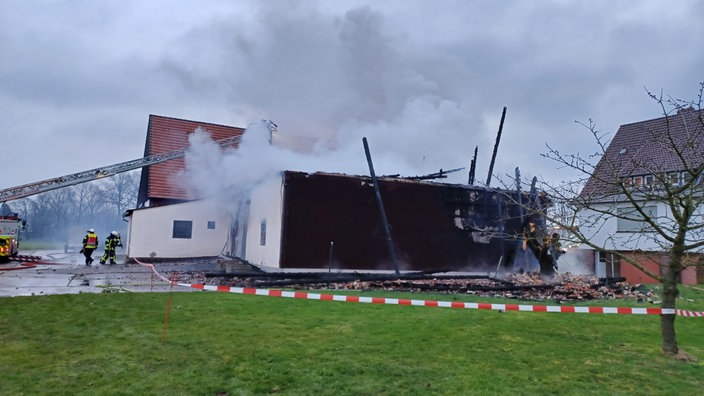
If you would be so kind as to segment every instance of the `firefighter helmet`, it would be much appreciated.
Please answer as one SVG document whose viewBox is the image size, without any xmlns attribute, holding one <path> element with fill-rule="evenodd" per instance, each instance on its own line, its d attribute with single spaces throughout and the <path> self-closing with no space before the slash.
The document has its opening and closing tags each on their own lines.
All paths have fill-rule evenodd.
<svg viewBox="0 0 704 396">
<path fill-rule="evenodd" d="M 118 235 L 117 231 L 113 231 L 112 230 L 111 235 L 116 236 Z"/>
<path fill-rule="evenodd" d="M 88 228 L 88 232 L 92 233 L 96 231 L 92 228 L 90 228 L 89 230 Z"/>
</svg>

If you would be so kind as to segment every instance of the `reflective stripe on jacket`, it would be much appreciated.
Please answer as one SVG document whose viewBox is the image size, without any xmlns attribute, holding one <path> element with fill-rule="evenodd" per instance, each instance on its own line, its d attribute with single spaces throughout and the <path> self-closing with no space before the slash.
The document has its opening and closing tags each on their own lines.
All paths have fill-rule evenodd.
<svg viewBox="0 0 704 396">
<path fill-rule="evenodd" d="M 84 247 L 87 248 L 96 248 L 98 244 L 98 242 L 97 235 L 94 233 L 88 233 L 84 238 Z"/>
<path fill-rule="evenodd" d="M 115 250 L 117 246 L 121 245 L 121 240 L 119 236 L 118 236 L 111 235 L 106 238 L 105 243 L 105 249 L 108 250 Z"/>
</svg>

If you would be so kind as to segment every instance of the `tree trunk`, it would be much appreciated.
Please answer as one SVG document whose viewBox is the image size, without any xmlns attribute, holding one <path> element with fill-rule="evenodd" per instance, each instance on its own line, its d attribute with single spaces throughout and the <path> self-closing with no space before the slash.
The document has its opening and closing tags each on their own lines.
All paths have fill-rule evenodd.
<svg viewBox="0 0 704 396">
<path fill-rule="evenodd" d="M 676 309 L 676 299 L 679 294 L 677 286 L 677 282 L 681 267 L 680 258 L 673 254 L 665 267 L 665 272 L 662 285 L 663 289 L 662 296 L 662 308 L 667 308 Z M 679 351 L 675 330 L 675 314 L 661 315 L 662 348 L 664 353 L 670 355 L 677 355 Z"/>
</svg>

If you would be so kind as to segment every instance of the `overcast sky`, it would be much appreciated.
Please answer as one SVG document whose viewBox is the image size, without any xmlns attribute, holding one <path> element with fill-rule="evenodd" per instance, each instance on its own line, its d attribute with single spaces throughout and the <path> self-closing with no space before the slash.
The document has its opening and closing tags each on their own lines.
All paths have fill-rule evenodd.
<svg viewBox="0 0 704 396">
<path fill-rule="evenodd" d="M 485 180 L 503 106 L 508 107 L 495 173 L 511 174 L 518 165 L 524 174 L 553 177 L 555 164 L 541 158 L 546 142 L 566 152 L 590 152 L 596 149 L 586 130 L 574 121 L 594 120 L 601 131 L 613 134 L 620 125 L 662 116 L 658 107 L 646 94 L 644 89 L 693 100 L 704 77 L 704 54 L 700 42 L 704 34 L 704 2 L 695 0 L 663 1 L 410 1 L 238 1 L 232 0 L 166 1 L 135 0 L 57 1 L 0 0 L 0 117 L 3 154 L 0 189 L 139 158 L 143 153 L 149 114 L 243 127 L 264 119 L 275 121 L 281 137 L 323 137 L 348 153 L 320 164 L 321 171 L 365 171 L 366 162 L 360 137 L 367 136 L 378 174 L 429 172 L 467 166 L 458 179 L 464 181 L 475 146 L 479 146 L 477 180 Z M 359 161 L 355 166 L 344 166 L 342 161 Z"/>
</svg>

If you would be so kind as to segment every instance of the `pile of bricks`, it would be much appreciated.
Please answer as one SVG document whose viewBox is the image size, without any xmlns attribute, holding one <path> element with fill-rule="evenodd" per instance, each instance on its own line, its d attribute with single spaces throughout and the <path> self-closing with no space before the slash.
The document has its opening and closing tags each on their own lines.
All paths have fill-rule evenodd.
<svg viewBox="0 0 704 396">
<path fill-rule="evenodd" d="M 545 280 L 538 274 L 511 274 L 501 278 L 488 278 L 469 279 L 465 278 L 451 279 L 443 278 L 431 279 L 371 281 L 358 281 L 342 283 L 311 284 L 306 286 L 310 289 L 345 290 L 384 290 L 414 292 L 431 292 L 449 294 L 471 294 L 491 297 L 514 298 L 523 300 L 546 301 L 575 301 L 605 299 L 632 299 L 642 302 L 654 302 L 656 294 L 645 287 L 616 280 L 600 279 L 593 276 L 561 274 L 549 280 Z"/>
<path fill-rule="evenodd" d="M 537 301 L 577 301 L 607 299 L 631 299 L 641 302 L 655 303 L 656 293 L 644 286 L 629 284 L 618 278 L 608 279 L 585 275 L 559 274 L 551 279 L 545 279 L 538 273 L 523 273 L 521 274 L 507 274 L 500 276 L 455 277 L 449 276 L 406 278 L 371 279 L 362 277 L 356 280 L 312 279 L 307 280 L 278 278 L 274 281 L 263 276 L 251 277 L 207 277 L 211 284 L 242 287 L 299 289 L 329 291 L 339 290 L 376 291 L 382 290 L 406 292 L 419 292 L 449 294 L 466 294 Z"/>
</svg>

